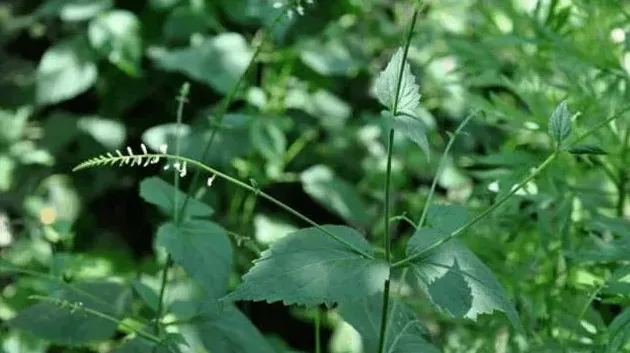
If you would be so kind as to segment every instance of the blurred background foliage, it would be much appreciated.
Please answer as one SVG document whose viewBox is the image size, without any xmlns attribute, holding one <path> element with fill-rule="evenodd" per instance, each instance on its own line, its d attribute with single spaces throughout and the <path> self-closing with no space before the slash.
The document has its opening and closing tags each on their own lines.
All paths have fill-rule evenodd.
<svg viewBox="0 0 630 353">
<path fill-rule="evenodd" d="M 198 159 L 213 129 L 220 129 L 206 162 L 243 180 L 254 180 L 261 188 L 321 223 L 351 224 L 376 243 L 382 235 L 382 189 L 385 173 L 387 124 L 369 86 L 402 40 L 403 27 L 409 20 L 411 1 L 361 0 L 317 0 L 303 15 L 283 16 L 271 1 L 261 0 L 10 0 L 0 3 L 0 250 L 3 260 L 65 280 L 117 279 L 136 282 L 135 291 L 155 291 L 164 252 L 153 245 L 154 234 L 165 215 L 140 198 L 140 183 L 149 176 L 170 174 L 155 168 L 102 169 L 72 174 L 72 167 L 88 157 L 144 143 L 152 150 L 173 141 L 177 91 L 184 81 L 191 83 L 191 93 L 184 111 L 183 154 Z M 414 143 L 397 137 L 393 169 L 395 213 L 417 221 L 448 135 L 473 108 L 482 110 L 458 139 L 438 184 L 438 202 L 458 203 L 478 212 L 508 190 L 553 149 L 547 130 L 547 120 L 560 100 L 567 98 L 578 132 L 593 126 L 629 103 L 630 38 L 630 6 L 624 1 L 578 0 L 448 0 L 427 2 L 408 55 L 423 92 L 421 112 L 431 148 L 429 159 Z M 456 320 L 433 310 L 411 282 L 400 295 L 414 307 L 436 345 L 446 352 L 630 352 L 630 266 L 630 212 L 626 199 L 630 184 L 629 119 L 623 116 L 588 139 L 608 153 L 603 156 L 564 156 L 490 218 L 464 235 L 464 239 L 495 273 L 513 299 L 528 336 L 516 334 L 502 315 L 484 316 L 476 323 Z M 250 245 L 263 248 L 303 225 L 243 190 L 219 181 L 197 195 L 215 210 L 214 218 L 234 235 L 233 286 L 255 256 Z M 312 315 L 303 309 L 257 303 L 240 303 L 241 309 L 279 352 L 313 350 Z M 19 330 L 0 328 L 0 352 L 17 353 L 110 351 L 116 340 L 75 348 L 61 348 Z M 31 304 L 26 296 L 47 291 L 50 282 L 29 276 L 2 278 L 0 320 L 6 321 Z M 325 340 L 331 352 L 361 352 L 361 337 L 332 310 L 327 314 Z M 262 27 L 272 31 L 221 125 L 217 125 L 217 113 L 249 63 Z M 400 254 L 413 228 L 396 222 L 394 251 Z M 186 297 L 186 276 L 176 269 L 173 275 L 183 289 L 168 292 Z M 135 298 L 132 312 L 145 316 Z"/>
</svg>

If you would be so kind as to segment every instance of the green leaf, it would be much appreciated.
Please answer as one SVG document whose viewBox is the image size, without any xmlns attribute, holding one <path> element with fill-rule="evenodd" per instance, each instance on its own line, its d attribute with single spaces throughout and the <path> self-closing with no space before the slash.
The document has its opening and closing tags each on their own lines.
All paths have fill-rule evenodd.
<svg viewBox="0 0 630 353">
<path fill-rule="evenodd" d="M 168 338 L 164 340 L 161 344 L 157 344 L 153 342 L 140 337 L 137 337 L 130 341 L 111 351 L 111 353 L 177 353 L 181 352 L 177 344 L 178 342 Z M 169 335 L 173 335 L 173 333 L 169 333 Z M 180 334 L 176 336 L 181 337 Z"/>
<path fill-rule="evenodd" d="M 357 71 L 361 64 L 355 59 L 349 51 L 347 46 L 337 40 L 333 40 L 326 43 L 315 41 L 309 41 L 300 51 L 300 59 L 309 67 L 319 74 L 325 76 L 341 76 L 350 74 Z"/>
<path fill-rule="evenodd" d="M 149 286 L 143 283 L 139 279 L 134 279 L 131 283 L 134 290 L 143 300 L 149 307 L 155 311 L 157 311 L 159 304 L 159 298 L 157 293 Z"/>
<path fill-rule="evenodd" d="M 150 177 L 143 180 L 140 184 L 140 196 L 147 202 L 157 206 L 168 215 L 172 217 L 181 207 L 186 196 L 184 192 L 177 190 L 170 184 L 158 177 Z M 184 219 L 191 217 L 209 217 L 215 212 L 211 207 L 196 199 L 190 198 L 187 205 Z M 178 200 L 178 208 L 176 211 L 174 196 L 176 192 Z"/>
<path fill-rule="evenodd" d="M 110 62 L 128 74 L 134 76 L 139 75 L 141 62 L 143 51 L 140 23 L 136 16 L 131 12 L 124 10 L 112 10 L 95 18 L 89 23 L 88 34 L 91 45 Z"/>
<path fill-rule="evenodd" d="M 325 165 L 316 165 L 302 172 L 300 178 L 305 191 L 308 195 L 312 197 L 325 207 L 339 215 L 349 223 L 362 226 L 367 226 L 372 222 L 372 218 L 369 213 L 367 204 L 350 183 L 334 175 L 333 171 Z"/>
<path fill-rule="evenodd" d="M 215 310 L 200 317 L 193 327 L 199 336 L 204 347 L 213 353 L 276 353 L 262 334 L 256 328 L 243 313 L 242 313 L 233 305 L 230 304 L 221 305 Z"/>
<path fill-rule="evenodd" d="M 384 352 L 393 353 L 413 353 L 417 352 L 440 353 L 439 349 L 426 341 L 424 337 L 428 332 L 417 318 L 416 314 L 404 303 L 392 298 L 389 305 L 388 322 L 384 347 Z M 361 335 L 363 339 L 365 352 L 376 352 L 378 348 L 380 329 L 380 323 L 382 311 L 382 295 L 378 294 L 364 300 L 351 303 L 342 303 L 339 308 L 341 317 L 356 329 Z"/>
<path fill-rule="evenodd" d="M 430 152 L 428 140 L 426 134 L 426 127 L 418 117 L 404 114 L 402 115 L 397 115 L 393 117 L 393 128 L 397 131 L 401 133 L 407 138 L 418 145 L 423 151 L 428 159 L 430 156 Z"/>
<path fill-rule="evenodd" d="M 398 104 L 395 103 L 397 94 L 399 74 L 403 58 L 403 49 L 399 48 L 393 56 L 384 70 L 379 75 L 375 82 L 374 88 L 376 96 L 381 104 L 388 108 L 390 112 L 395 114 L 402 112 L 413 114 L 414 110 L 418 107 L 421 96 L 419 92 L 419 87 L 415 82 L 415 78 L 411 71 L 409 63 L 405 62 L 400 84 L 400 92 L 398 95 Z M 393 110 L 396 105 L 396 111 Z"/>
<path fill-rule="evenodd" d="M 324 303 L 329 306 L 338 302 L 346 302 L 362 298 L 382 290 L 383 285 L 389 274 L 389 268 L 382 260 L 366 259 L 345 245 L 329 237 L 317 228 L 307 228 L 298 231 L 276 242 L 267 250 L 263 252 L 261 258 L 254 261 L 254 266 L 243 277 L 243 283 L 233 292 L 226 297 L 227 300 L 249 300 L 273 302 L 282 300 L 285 305 L 298 304 L 310 306 Z M 371 246 L 357 231 L 347 227 L 326 225 L 322 227 L 366 253 L 372 254 Z"/>
<path fill-rule="evenodd" d="M 605 155 L 608 153 L 599 147 L 594 145 L 584 144 L 585 145 L 580 145 L 572 146 L 568 151 L 573 154 L 578 154 L 578 155 L 582 154 L 591 155 Z"/>
<path fill-rule="evenodd" d="M 178 227 L 170 222 L 163 225 L 158 229 L 156 242 L 158 246 L 164 247 L 172 257 L 175 263 L 182 266 L 190 276 L 204 287 L 209 295 L 216 298 L 225 294 L 231 270 L 232 256 L 232 250 L 230 241 L 225 231 L 220 227 L 212 222 L 199 220 L 190 220 L 185 222 Z"/>
<path fill-rule="evenodd" d="M 116 331 L 116 323 L 91 315 L 79 310 L 72 312 L 67 308 L 62 308 L 52 303 L 42 302 L 31 306 L 20 312 L 18 316 L 8 322 L 9 326 L 22 330 L 55 344 L 76 345 L 105 340 L 110 338 Z M 131 301 L 131 291 L 126 287 L 117 283 L 99 282 L 72 284 L 76 290 L 64 289 L 57 297 L 72 303 L 82 303 L 82 306 L 120 319 L 127 314 Z"/>
<path fill-rule="evenodd" d="M 256 119 L 250 129 L 250 134 L 253 146 L 255 148 L 261 153 L 263 157 L 270 161 L 282 161 L 286 148 L 287 141 L 283 132 L 276 124 L 269 120 L 261 121 L 261 119 Z"/>
<path fill-rule="evenodd" d="M 222 93 L 229 92 L 246 69 L 253 54 L 251 49 L 242 35 L 235 33 L 224 33 L 205 40 L 201 43 L 190 48 L 182 49 L 166 50 L 162 48 L 156 48 L 150 51 L 149 55 L 154 61 L 157 66 L 166 71 L 175 71 L 183 73 L 191 78 L 207 84 L 215 90 Z"/>
<path fill-rule="evenodd" d="M 120 121 L 98 117 L 99 116 L 86 116 L 79 119 L 77 123 L 77 128 L 81 131 L 89 135 L 102 145 L 109 150 L 114 150 L 122 147 L 125 141 L 127 133 L 125 125 Z"/>
<path fill-rule="evenodd" d="M 606 353 L 614 353 L 623 351 L 623 347 L 630 341 L 630 307 L 626 307 L 624 311 L 617 315 L 608 328 L 610 337 L 606 346 Z"/>
<path fill-rule="evenodd" d="M 457 239 L 453 239 L 442 244 L 434 249 L 427 251 L 436 241 L 444 238 L 448 235 L 432 228 L 424 228 L 417 231 L 408 242 L 406 256 L 413 256 L 423 252 L 425 254 L 411 262 L 410 267 L 421 288 L 438 308 L 457 317 L 464 317 L 475 320 L 479 314 L 490 313 L 495 310 L 503 311 L 515 327 L 520 328 L 520 322 L 517 314 L 509 300 L 505 291 L 494 277 L 491 271 L 461 242 Z"/>
<path fill-rule="evenodd" d="M 548 125 L 549 133 L 556 143 L 558 147 L 562 147 L 562 143 L 570 136 L 572 127 L 571 119 L 571 115 L 568 109 L 566 100 L 563 100 L 558 106 L 552 115 Z"/>
<path fill-rule="evenodd" d="M 36 99 L 39 104 L 54 104 L 74 97 L 88 90 L 96 81 L 98 74 L 96 63 L 95 63 L 87 41 L 81 37 L 77 37 L 73 39 L 62 41 L 47 50 L 40 61 L 37 69 L 36 80 Z"/>
<path fill-rule="evenodd" d="M 452 205 L 436 204 L 430 206 L 427 215 L 427 223 L 432 228 L 436 229 L 441 232 L 450 234 L 455 231 L 460 227 L 467 223 L 470 217 L 468 210 L 464 207 L 459 205 Z"/>
</svg>

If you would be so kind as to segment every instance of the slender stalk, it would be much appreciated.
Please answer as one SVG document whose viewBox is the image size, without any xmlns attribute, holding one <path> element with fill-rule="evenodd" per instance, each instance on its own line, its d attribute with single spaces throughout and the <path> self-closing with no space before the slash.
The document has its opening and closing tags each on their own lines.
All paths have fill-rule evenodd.
<svg viewBox="0 0 630 353">
<path fill-rule="evenodd" d="M 162 271 L 161 285 L 159 290 L 158 305 L 156 312 L 154 327 L 157 334 L 160 335 L 161 328 L 160 323 L 163 313 L 164 300 L 167 284 L 168 272 L 173 263 L 170 253 L 168 253 Z M 181 150 L 181 136 L 184 106 L 187 101 L 190 89 L 190 85 L 186 82 L 182 87 L 179 95 L 177 99 L 178 103 L 176 118 L 176 141 L 175 154 L 180 156 Z M 178 194 L 180 179 L 179 171 L 175 171 L 173 178 L 174 178 L 174 202 L 173 215 L 175 224 L 179 225 L 183 218 L 183 210 L 179 213 L 178 204 Z"/>
<path fill-rule="evenodd" d="M 366 258 L 373 259 L 373 255 L 348 242 L 324 228 L 314 221 L 293 208 L 285 204 L 279 200 L 264 192 L 258 188 L 245 183 L 231 176 L 221 172 L 198 161 L 190 158 L 168 154 L 145 154 L 141 158 L 164 158 L 170 160 L 182 162 L 186 162 L 188 166 L 196 167 L 231 183 L 257 195 L 271 202 L 282 209 L 298 218 L 316 228 L 326 235 L 351 249 Z M 90 160 L 83 163 L 74 168 L 73 171 L 81 170 L 90 167 L 107 163 L 112 164 L 123 161 L 130 157 L 124 156 L 111 156 L 99 161 Z"/>
<path fill-rule="evenodd" d="M 315 342 L 315 353 L 321 353 L 321 310 L 318 306 L 315 309 L 315 324 L 314 328 Z"/>
<path fill-rule="evenodd" d="M 387 147 L 387 159 L 386 176 L 384 192 L 385 196 L 384 235 L 385 258 L 389 264 L 391 261 L 391 238 L 390 225 L 391 191 L 391 168 L 394 145 L 395 130 L 393 128 L 389 131 Z M 420 8 L 418 1 L 415 6 L 411 22 L 405 40 L 405 44 L 397 81 L 395 98 L 391 113 L 396 116 L 399 102 L 403 76 L 410 45 Z M 385 344 L 388 321 L 388 315 L 390 279 L 385 280 L 384 286 L 380 333 L 379 338 L 378 352 L 383 353 Z"/>
<path fill-rule="evenodd" d="M 617 188 L 618 190 L 618 198 L 616 208 L 618 218 L 619 217 L 623 217 L 625 204 L 628 190 L 627 191 L 628 173 L 627 155 L 630 148 L 629 144 L 630 140 L 630 127 L 626 128 L 624 137 L 622 143 L 622 149 L 620 157 L 621 161 L 620 162 L 621 167 L 619 173 Z"/>
<path fill-rule="evenodd" d="M 623 114 L 630 111 L 630 105 L 627 105 L 617 112 L 613 114 L 590 129 L 576 138 L 572 143 L 567 149 L 573 147 L 591 135 L 602 127 L 608 124 L 612 121 L 618 118 Z"/>
<path fill-rule="evenodd" d="M 427 216 L 428 210 L 431 205 L 433 196 L 434 196 L 438 180 L 442 173 L 445 166 L 447 157 L 457 137 L 468 122 L 476 115 L 476 111 L 469 114 L 459 125 L 453 134 L 449 135 L 449 140 L 445 149 L 438 164 L 438 167 L 434 176 L 427 199 L 423 208 L 420 220 L 417 227 L 423 227 Z"/>
<path fill-rule="evenodd" d="M 114 323 L 131 331 L 141 337 L 151 341 L 157 344 L 161 344 L 161 339 L 154 335 L 146 332 L 142 330 L 138 330 L 134 327 L 114 317 L 96 310 L 85 307 L 77 303 L 73 303 L 66 300 L 45 296 L 33 295 L 28 297 L 30 299 L 50 303 L 61 307 L 66 308 L 72 312 L 77 311 L 81 311 Z"/>
<path fill-rule="evenodd" d="M 379 339 L 378 352 L 380 353 L 384 352 L 385 346 L 384 348 L 386 338 L 386 334 L 388 321 L 389 305 L 390 279 L 385 280 L 383 298 L 382 304 L 381 321 Z"/>
<path fill-rule="evenodd" d="M 266 36 L 266 31 L 263 30 L 254 37 L 260 37 L 255 45 L 254 51 L 243 73 L 239 77 L 237 81 L 222 101 L 217 113 L 218 121 L 216 121 L 216 127 L 213 129 L 209 138 L 203 149 L 201 156 L 200 161 L 204 161 L 207 157 L 210 151 L 220 126 L 222 126 L 225 117 L 239 90 L 247 75 L 260 55 Z M 193 176 L 189 190 L 183 202 L 181 213 L 183 214 L 189 202 L 193 190 L 197 189 L 199 181 L 200 174 L 197 170 Z M 282 15 L 276 18 L 271 25 L 271 29 L 282 17 Z"/>
<path fill-rule="evenodd" d="M 392 267 L 396 268 L 404 266 L 415 259 L 419 258 L 446 242 L 459 235 L 483 219 L 492 212 L 503 204 L 517 192 L 538 175 L 556 158 L 559 152 L 556 151 L 550 155 L 524 179 L 518 184 L 507 194 L 491 206 L 468 222 L 450 234 L 426 249 L 418 253 L 408 257 L 393 264 Z"/>
</svg>

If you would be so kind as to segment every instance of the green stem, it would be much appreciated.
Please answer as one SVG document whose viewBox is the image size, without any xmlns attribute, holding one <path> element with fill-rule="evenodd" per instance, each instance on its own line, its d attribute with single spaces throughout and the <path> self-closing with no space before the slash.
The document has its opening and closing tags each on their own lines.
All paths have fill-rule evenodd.
<svg viewBox="0 0 630 353">
<path fill-rule="evenodd" d="M 623 107 L 620 111 L 613 114 L 590 129 L 576 138 L 569 147 L 565 149 L 568 150 L 576 145 L 591 135 L 599 129 L 604 126 L 608 124 L 612 121 L 618 118 L 623 114 L 630 110 L 630 105 Z"/>
<path fill-rule="evenodd" d="M 239 77 L 237 81 L 222 101 L 217 113 L 218 121 L 214 122 L 218 125 L 213 129 L 209 138 L 203 149 L 201 156 L 200 161 L 204 161 L 207 157 L 210 151 L 220 126 L 222 126 L 225 116 L 236 96 L 242 83 L 258 58 L 261 52 L 265 39 L 266 31 L 262 31 L 251 58 L 244 71 Z M 196 171 L 193 176 L 188 193 L 184 200 L 181 213 L 183 214 L 188 204 L 192 190 L 196 189 L 198 186 L 200 175 L 199 171 Z M 272 28 L 282 17 L 278 16 L 271 25 Z"/>
<path fill-rule="evenodd" d="M 627 159 L 628 149 L 630 148 L 629 144 L 630 140 L 630 127 L 626 128 L 624 137 L 622 143 L 622 149 L 620 157 L 621 161 L 620 162 L 621 167 L 619 173 L 617 188 L 618 190 L 618 199 L 616 207 L 618 217 L 623 217 L 626 198 L 627 196 L 628 169 Z"/>
<path fill-rule="evenodd" d="M 141 337 L 151 341 L 157 344 L 161 344 L 161 339 L 158 337 L 142 330 L 138 330 L 134 327 L 114 317 L 98 311 L 83 306 L 77 303 L 73 303 L 66 300 L 45 296 L 33 295 L 28 297 L 31 299 L 49 303 L 59 306 L 63 308 L 67 308 L 71 311 L 81 311 L 114 323 L 131 331 Z"/>
<path fill-rule="evenodd" d="M 321 310 L 318 306 L 315 309 L 315 325 L 314 329 L 315 341 L 315 353 L 321 353 Z"/>
<path fill-rule="evenodd" d="M 189 165 L 205 171 L 244 189 L 249 191 L 271 202 L 277 206 L 321 231 L 328 236 L 351 249 L 366 258 L 373 260 L 374 256 L 367 252 L 348 242 L 324 228 L 320 225 L 306 216 L 256 187 L 252 186 L 193 159 L 181 156 L 177 156 L 168 154 L 145 154 L 141 158 L 163 158 L 176 161 L 185 162 Z M 104 159 L 95 159 L 89 160 L 75 167 L 72 171 L 76 171 L 99 165 L 104 165 L 105 163 L 112 164 L 123 161 L 130 157 L 124 156 L 113 156 L 111 157 L 104 157 Z"/>
<path fill-rule="evenodd" d="M 385 258 L 388 263 L 391 261 L 390 238 L 390 214 L 391 192 L 391 168 L 393 149 L 394 134 L 394 130 L 390 128 L 389 135 L 387 153 L 387 167 L 386 171 L 385 192 L 385 233 L 384 240 Z"/>
<path fill-rule="evenodd" d="M 418 227 L 423 227 L 425 223 L 429 207 L 431 205 L 433 196 L 434 196 L 438 180 L 442 173 L 445 166 L 447 157 L 457 137 L 465 126 L 476 114 L 476 112 L 471 112 L 459 125 L 453 134 L 449 135 L 449 140 L 445 149 L 438 164 L 438 167 L 434 176 L 429 193 L 422 212 Z"/>
<path fill-rule="evenodd" d="M 154 326 L 156 334 L 160 335 L 161 330 L 160 323 L 162 319 L 165 293 L 167 284 L 168 272 L 173 263 L 170 253 L 167 253 L 167 257 L 164 264 L 162 271 L 161 285 L 159 290 L 158 307 L 157 307 Z M 180 156 L 181 150 L 181 136 L 183 116 L 183 110 L 189 94 L 190 86 L 187 81 L 182 87 L 179 95 L 177 99 L 178 103 L 176 118 L 176 139 L 175 154 Z M 174 180 L 174 222 L 178 227 L 183 218 L 183 208 L 179 213 L 178 204 L 179 199 L 178 195 L 180 179 L 179 172 L 175 171 L 173 176 Z"/>
<path fill-rule="evenodd" d="M 383 353 L 385 344 L 388 319 L 388 313 L 390 285 L 390 279 L 385 280 L 383 298 L 382 304 L 381 321 L 380 329 L 378 351 L 376 352 Z"/>
<path fill-rule="evenodd" d="M 424 250 L 416 254 L 410 256 L 393 264 L 392 267 L 396 268 L 404 266 L 418 258 L 419 258 L 446 242 L 459 235 L 483 219 L 492 212 L 503 204 L 517 192 L 538 175 L 557 157 L 558 152 L 555 152 L 550 155 L 537 167 L 531 172 L 529 176 L 524 179 L 518 184 L 507 194 L 494 204 L 465 224 L 447 236 L 443 238 Z"/>
<path fill-rule="evenodd" d="M 385 258 L 388 263 L 391 263 L 391 244 L 390 219 L 391 197 L 391 168 L 394 144 L 395 129 L 390 129 L 388 137 L 387 150 L 387 161 L 385 187 L 384 193 L 385 199 L 384 231 L 385 233 L 384 238 Z M 405 40 L 405 44 L 401 64 L 399 69 L 394 102 L 391 112 L 392 116 L 396 116 L 399 102 L 403 76 L 410 45 L 420 8 L 418 1 L 414 7 L 414 10 L 410 25 Z M 380 330 L 378 352 L 383 353 L 388 322 L 389 291 L 390 285 L 390 279 L 385 279 L 383 295 L 383 310 L 381 314 L 381 325 Z"/>
</svg>

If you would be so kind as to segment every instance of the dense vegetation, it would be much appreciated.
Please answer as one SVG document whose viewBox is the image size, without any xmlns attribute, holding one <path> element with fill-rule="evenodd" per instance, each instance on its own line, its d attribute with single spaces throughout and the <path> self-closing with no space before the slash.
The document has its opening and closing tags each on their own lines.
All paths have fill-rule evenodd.
<svg viewBox="0 0 630 353">
<path fill-rule="evenodd" d="M 620 1 L 580 0 L 457 0 L 436 1 L 330 0 L 7 0 L 0 6 L 0 353 L 86 352 L 147 353 L 183 352 L 242 353 L 301 352 L 364 353 L 459 352 L 630 352 L 630 36 L 630 4 Z"/>
</svg>

